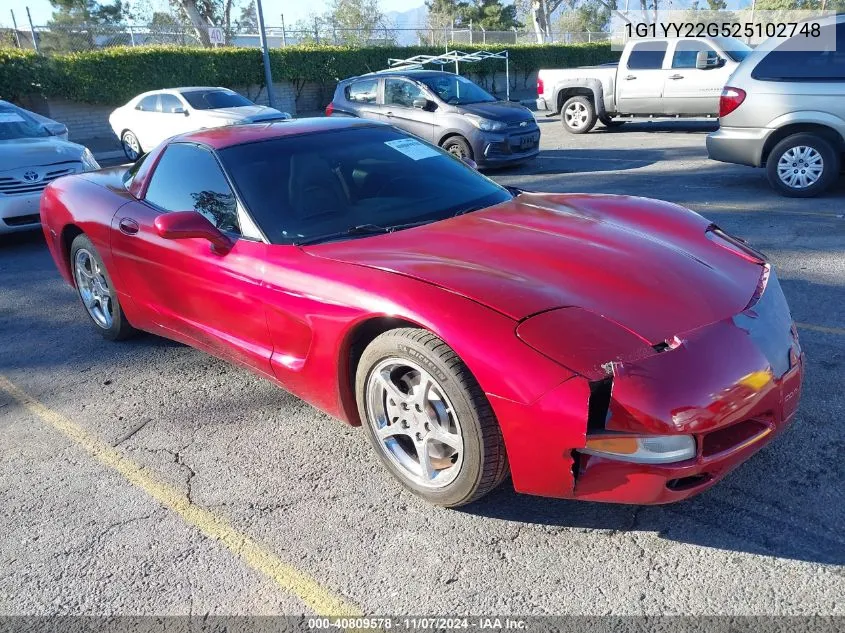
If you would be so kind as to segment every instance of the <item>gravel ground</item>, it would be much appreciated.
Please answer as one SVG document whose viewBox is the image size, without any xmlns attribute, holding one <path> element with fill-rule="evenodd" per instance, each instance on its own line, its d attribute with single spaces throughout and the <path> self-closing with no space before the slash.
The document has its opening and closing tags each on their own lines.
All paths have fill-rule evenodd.
<svg viewBox="0 0 845 633">
<path fill-rule="evenodd" d="M 0 374 L 53 412 L 35 405 L 25 408 L 0 387 L 0 533 L 0 614 L 307 614 L 316 589 L 283 588 L 295 569 L 367 614 L 524 614 L 845 615 L 845 503 L 845 426 L 845 179 L 823 199 L 791 201 L 771 193 L 762 171 L 707 161 L 703 140 L 710 124 L 631 124 L 582 136 L 565 135 L 557 119 L 543 119 L 542 155 L 532 164 L 491 174 L 498 181 L 537 190 L 607 192 L 657 197 L 688 205 L 771 255 L 797 322 L 809 363 L 800 414 L 792 428 L 715 488 L 692 500 L 671 506 L 634 507 L 559 501 L 516 495 L 508 483 L 476 505 L 459 510 L 434 509 L 401 490 L 378 464 L 362 433 L 331 419 L 253 375 L 187 347 L 148 335 L 120 344 L 106 342 L 93 332 L 72 290 L 62 285 L 39 235 L 6 237 L 0 241 Z M 123 475 L 110 450 L 86 451 L 92 441 L 105 443 L 176 492 L 177 501 L 163 501 Z M 212 519 L 238 538 L 251 540 L 281 565 L 263 567 L 226 540 L 208 536 Z M 72 441 L 66 421 L 85 432 Z"/>
</svg>

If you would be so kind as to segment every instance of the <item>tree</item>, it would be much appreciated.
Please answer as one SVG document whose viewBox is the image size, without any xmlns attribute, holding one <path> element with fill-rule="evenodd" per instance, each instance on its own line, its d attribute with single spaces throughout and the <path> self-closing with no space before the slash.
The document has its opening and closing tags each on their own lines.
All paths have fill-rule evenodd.
<svg viewBox="0 0 845 633">
<path fill-rule="evenodd" d="M 49 0 L 54 9 L 52 18 L 48 23 L 50 31 L 38 35 L 40 45 L 44 51 L 69 51 L 92 48 L 97 44 L 91 28 L 119 24 L 123 16 L 123 6 L 119 0 L 114 0 L 108 4 L 100 4 L 94 0 Z"/>
<path fill-rule="evenodd" d="M 476 0 L 471 4 L 467 5 L 463 10 L 463 20 L 470 20 L 473 27 L 480 27 L 486 30 L 497 31 L 503 31 L 524 26 L 521 22 L 517 20 L 517 7 L 513 4 L 504 5 L 500 0 Z"/>
<path fill-rule="evenodd" d="M 386 19 L 380 8 L 378 0 L 332 0 L 329 10 L 322 19 L 323 23 L 331 28 L 334 38 L 345 44 L 364 44 L 375 39 L 392 39 Z"/>
<path fill-rule="evenodd" d="M 257 9 L 255 0 L 251 0 L 247 5 L 241 7 L 239 19 L 235 22 L 238 29 L 244 32 L 254 33 L 258 31 Z"/>
<path fill-rule="evenodd" d="M 580 8 L 589 4 L 594 4 L 595 8 L 588 8 L 580 19 L 600 20 L 600 7 L 607 11 L 608 16 L 613 15 L 626 22 L 631 21 L 626 15 L 617 10 L 616 0 L 530 0 L 530 7 L 529 12 L 538 43 L 543 43 L 552 39 L 553 14 L 561 8 L 569 12 L 574 12 Z M 649 0 L 640 0 L 645 14 Z M 658 0 L 650 0 L 654 3 L 651 8 L 656 9 Z M 593 18 L 588 17 L 591 12 L 595 13 Z"/>
</svg>

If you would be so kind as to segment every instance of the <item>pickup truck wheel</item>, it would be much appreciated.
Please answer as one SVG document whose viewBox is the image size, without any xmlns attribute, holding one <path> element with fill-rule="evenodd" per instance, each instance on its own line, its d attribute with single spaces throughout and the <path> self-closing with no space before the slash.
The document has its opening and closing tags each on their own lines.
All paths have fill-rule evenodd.
<svg viewBox="0 0 845 633">
<path fill-rule="evenodd" d="M 773 188 L 781 194 L 790 197 L 812 197 L 821 193 L 830 186 L 839 174 L 839 156 L 827 140 L 814 134 L 800 133 L 785 138 L 776 145 L 768 156 L 766 165 L 768 179 Z"/>
<path fill-rule="evenodd" d="M 610 128 L 615 128 L 619 127 L 626 122 L 623 120 L 615 120 L 605 115 L 599 116 L 599 120 L 605 127 Z"/>
<path fill-rule="evenodd" d="M 592 103 L 587 97 L 581 96 L 575 96 L 567 100 L 564 104 L 561 111 L 561 116 L 564 127 L 568 132 L 575 134 L 583 134 L 588 132 L 594 127 L 597 120 L 596 112 Z"/>
</svg>

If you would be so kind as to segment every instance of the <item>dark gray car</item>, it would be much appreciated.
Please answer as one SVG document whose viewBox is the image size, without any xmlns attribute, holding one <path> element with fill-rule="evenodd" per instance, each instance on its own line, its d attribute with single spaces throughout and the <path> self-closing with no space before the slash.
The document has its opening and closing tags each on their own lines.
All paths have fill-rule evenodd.
<svg viewBox="0 0 845 633">
<path fill-rule="evenodd" d="M 498 100 L 477 85 L 462 76 L 440 71 L 411 70 L 407 71 L 384 71 L 347 79 L 339 82 L 332 101 L 325 111 L 330 116 L 352 116 L 386 122 L 439 146 L 460 157 L 472 159 L 481 167 L 503 166 L 534 158 L 539 152 L 540 131 L 532 114 L 528 109 L 516 103 Z"/>
</svg>

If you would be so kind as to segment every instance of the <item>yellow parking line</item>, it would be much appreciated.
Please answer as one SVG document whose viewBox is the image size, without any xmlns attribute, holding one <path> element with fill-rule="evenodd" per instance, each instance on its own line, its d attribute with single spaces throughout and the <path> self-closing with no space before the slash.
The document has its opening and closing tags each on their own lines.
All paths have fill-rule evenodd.
<svg viewBox="0 0 845 633">
<path fill-rule="evenodd" d="M 796 322 L 797 327 L 807 330 L 840 335 L 845 335 L 845 328 L 832 327 L 828 326 L 823 326 L 800 322 Z"/>
<path fill-rule="evenodd" d="M 267 577 L 282 589 L 295 595 L 310 609 L 320 616 L 361 616 L 361 610 L 321 585 L 307 574 L 283 561 L 250 537 L 238 531 L 223 518 L 193 504 L 177 489 L 156 479 L 150 471 L 128 458 L 120 451 L 87 432 L 80 426 L 41 403 L 17 387 L 4 376 L 0 375 L 0 391 L 6 392 L 16 403 L 25 408 L 44 422 L 61 432 L 103 464 L 119 473 L 129 482 L 181 517 L 185 522 L 193 526 L 205 535 L 218 541 L 252 568 Z"/>
</svg>

